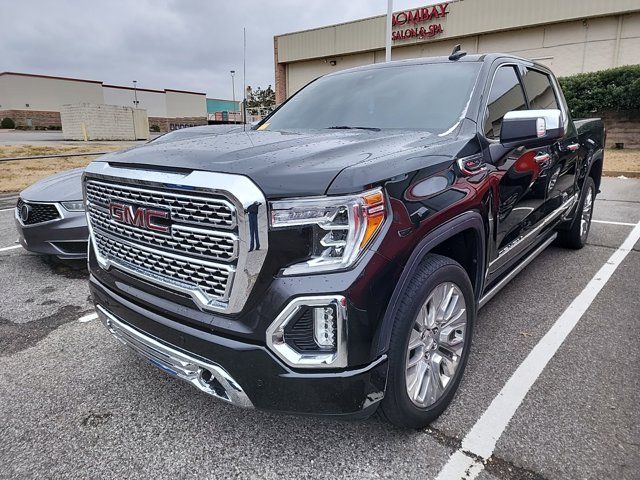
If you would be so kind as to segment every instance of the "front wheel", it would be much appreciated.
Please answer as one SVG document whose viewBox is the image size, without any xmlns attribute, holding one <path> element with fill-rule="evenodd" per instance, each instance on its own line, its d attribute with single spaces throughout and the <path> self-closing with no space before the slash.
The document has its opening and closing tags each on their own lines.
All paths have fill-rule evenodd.
<svg viewBox="0 0 640 480">
<path fill-rule="evenodd" d="M 471 284 L 465 270 L 452 259 L 437 255 L 428 255 L 418 268 L 416 274 L 407 287 L 395 316 L 388 355 L 389 361 L 389 373 L 386 392 L 380 410 L 381 416 L 397 426 L 415 428 L 426 426 L 438 417 L 446 408 L 453 398 L 465 368 L 469 352 L 475 315 L 475 301 Z"/>
</svg>

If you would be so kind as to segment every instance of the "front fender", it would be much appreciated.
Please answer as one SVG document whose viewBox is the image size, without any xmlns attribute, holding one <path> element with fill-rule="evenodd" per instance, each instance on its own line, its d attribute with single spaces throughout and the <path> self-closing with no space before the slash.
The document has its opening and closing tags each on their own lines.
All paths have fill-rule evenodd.
<svg viewBox="0 0 640 480">
<path fill-rule="evenodd" d="M 436 247 L 455 235 L 466 230 L 472 230 L 476 236 L 476 278 L 474 279 L 476 302 L 478 302 L 483 289 L 486 255 L 485 223 L 480 213 L 475 211 L 468 211 L 448 221 L 432 230 L 421 240 L 413 251 L 402 272 L 399 280 L 393 292 L 374 341 L 373 350 L 374 358 L 385 353 L 388 348 L 393 325 L 393 321 L 400 302 L 401 297 L 416 270 L 424 258 Z"/>
</svg>

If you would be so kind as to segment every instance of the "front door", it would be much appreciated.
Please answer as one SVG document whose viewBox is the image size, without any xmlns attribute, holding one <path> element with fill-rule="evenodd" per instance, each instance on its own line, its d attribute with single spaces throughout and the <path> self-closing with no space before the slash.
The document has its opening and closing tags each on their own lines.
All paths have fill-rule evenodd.
<svg viewBox="0 0 640 480">
<path fill-rule="evenodd" d="M 488 97 L 484 126 L 484 135 L 490 140 L 489 154 L 497 184 L 495 221 L 495 247 L 492 253 L 488 272 L 490 277 L 498 275 L 522 254 L 535 238 L 536 227 L 540 226 L 545 216 L 545 203 L 547 179 L 552 167 L 553 145 L 531 149 L 521 147 L 508 149 L 499 144 L 500 130 L 503 116 L 509 111 L 527 109 L 528 105 L 518 74 L 518 67 L 513 65 L 502 65 L 495 72 Z"/>
</svg>

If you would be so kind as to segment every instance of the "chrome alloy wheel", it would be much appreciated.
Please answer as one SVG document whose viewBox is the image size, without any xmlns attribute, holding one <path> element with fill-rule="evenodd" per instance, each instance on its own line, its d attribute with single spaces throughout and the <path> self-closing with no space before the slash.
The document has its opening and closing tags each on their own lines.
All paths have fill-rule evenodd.
<svg viewBox="0 0 640 480">
<path fill-rule="evenodd" d="M 435 287 L 429 294 L 414 322 L 406 354 L 406 368 L 405 377 L 408 396 L 416 406 L 424 408 L 434 404 L 442 395 L 458 369 L 465 344 L 465 335 L 467 320 L 466 304 L 460 288 L 452 282 L 444 282 Z"/>
<path fill-rule="evenodd" d="M 580 222 L 580 238 L 584 241 L 586 238 L 590 224 L 593 206 L 593 191 L 591 186 L 588 187 L 584 201 Z"/>
</svg>

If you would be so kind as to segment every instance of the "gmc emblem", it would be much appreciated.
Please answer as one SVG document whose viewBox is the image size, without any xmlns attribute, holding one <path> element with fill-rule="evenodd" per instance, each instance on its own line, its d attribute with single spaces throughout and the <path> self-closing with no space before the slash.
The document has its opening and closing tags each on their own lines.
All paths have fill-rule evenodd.
<svg viewBox="0 0 640 480">
<path fill-rule="evenodd" d="M 142 207 L 136 207 L 124 204 L 111 202 L 110 207 L 110 214 L 113 219 L 121 223 L 162 233 L 168 233 L 171 228 L 167 225 L 163 225 L 156 222 L 157 219 L 169 219 L 169 211 L 158 210 Z"/>
</svg>

